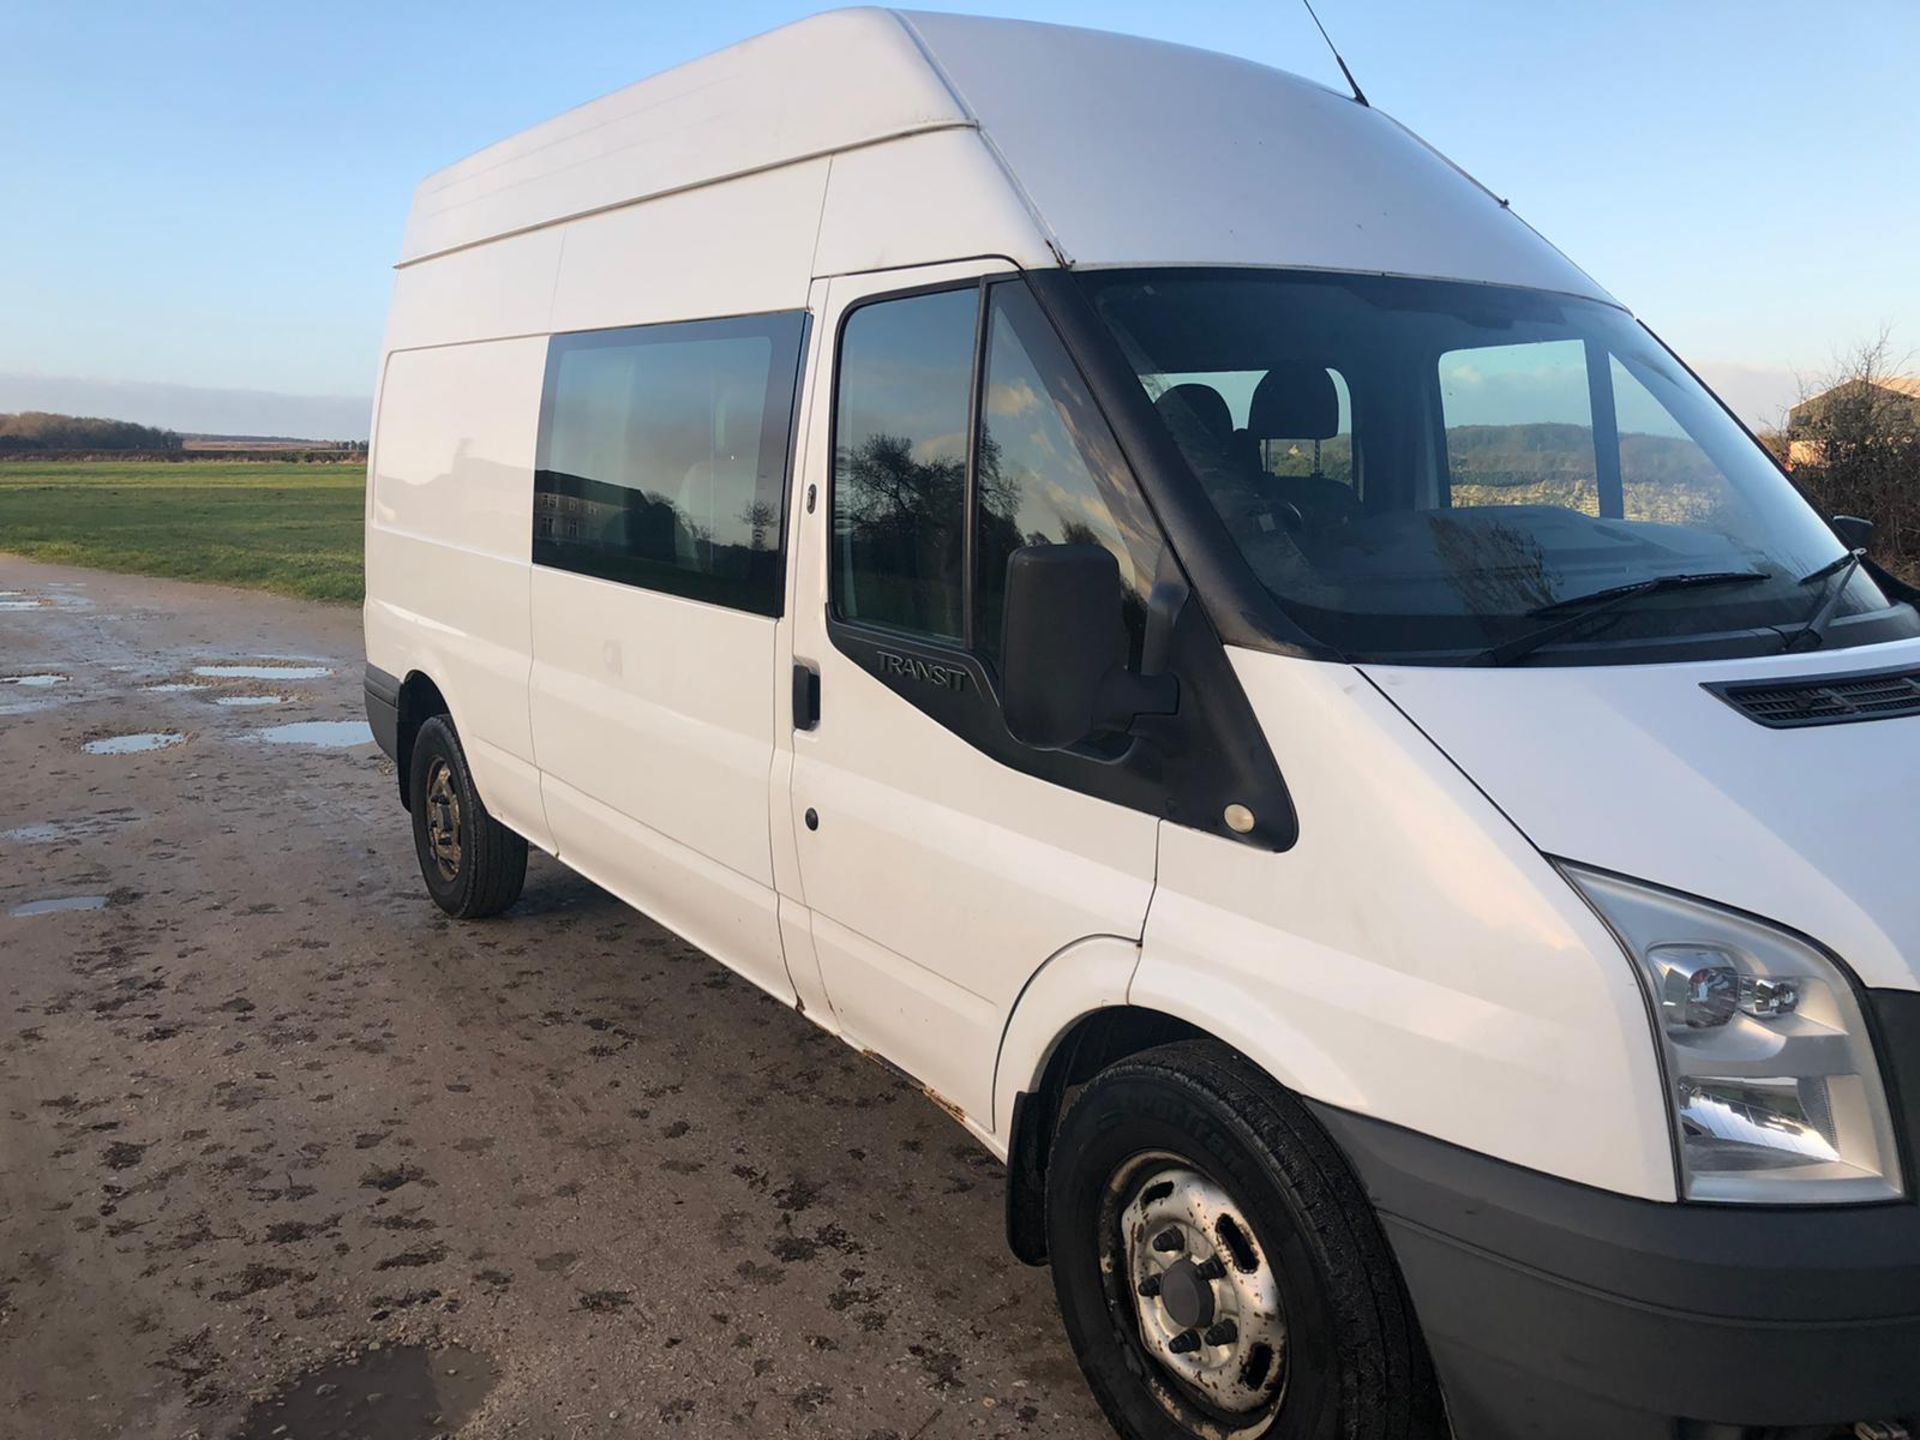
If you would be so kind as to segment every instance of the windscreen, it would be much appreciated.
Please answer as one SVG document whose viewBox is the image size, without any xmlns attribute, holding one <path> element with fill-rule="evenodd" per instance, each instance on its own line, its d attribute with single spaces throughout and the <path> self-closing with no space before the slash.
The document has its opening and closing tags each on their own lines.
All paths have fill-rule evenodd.
<svg viewBox="0 0 1920 1440">
<path fill-rule="evenodd" d="M 1564 637 L 1587 653 L 1652 640 L 1779 628 L 1784 638 L 1832 596 L 1835 617 L 1885 609 L 1889 602 L 1867 573 L 1846 570 L 1843 546 L 1748 435 L 1659 343 L 1624 312 L 1600 302 L 1512 288 L 1397 278 L 1239 270 L 1087 272 L 1082 283 L 1257 579 L 1308 633 L 1354 657 L 1459 664 L 1534 648 L 1511 643 L 1600 600 L 1620 598 Z"/>
</svg>

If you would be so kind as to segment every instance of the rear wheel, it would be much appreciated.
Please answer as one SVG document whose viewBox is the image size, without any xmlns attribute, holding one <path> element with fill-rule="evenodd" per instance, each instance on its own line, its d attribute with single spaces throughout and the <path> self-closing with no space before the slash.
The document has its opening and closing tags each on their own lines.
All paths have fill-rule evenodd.
<svg viewBox="0 0 1920 1440">
<path fill-rule="evenodd" d="M 1048 1167 L 1047 1227 L 1056 1291 L 1075 1354 L 1103 1411 L 1127 1440 L 1253 1440 L 1428 1440 L 1445 1434 L 1436 1387 L 1391 1254 L 1365 1194 L 1309 1112 L 1245 1060 L 1215 1042 L 1196 1041 L 1157 1048 L 1117 1063 L 1088 1082 L 1063 1115 Z"/>
<path fill-rule="evenodd" d="M 526 840 L 494 819 L 486 810 L 475 789 L 456 732 L 447 716 L 435 716 L 421 724 L 410 755 L 409 793 L 412 798 L 412 827 L 420 869 L 433 900 L 448 914 L 461 919 L 492 917 L 512 905 L 522 892 L 527 862 Z"/>
</svg>

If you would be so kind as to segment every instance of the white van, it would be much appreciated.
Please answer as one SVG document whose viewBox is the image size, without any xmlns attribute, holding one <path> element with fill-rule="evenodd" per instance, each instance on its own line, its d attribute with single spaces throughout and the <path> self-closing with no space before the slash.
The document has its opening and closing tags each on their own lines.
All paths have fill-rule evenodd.
<svg viewBox="0 0 1920 1440">
<path fill-rule="evenodd" d="M 462 918 L 511 906 L 536 845 L 915 1082 L 1008 1165 L 1008 1239 L 1022 1260 L 1050 1264 L 1074 1350 L 1115 1429 L 1128 1437 L 1554 1437 L 1559 1440 L 1902 1436 L 1920 1414 L 1920 622 L 1913 593 L 1861 556 L 1864 522 L 1823 518 L 1674 355 L 1492 194 L 1362 100 L 1225 56 L 1086 30 L 862 9 L 808 19 L 586 105 L 426 180 L 405 233 L 380 384 L 367 507 L 367 693 L 436 902 Z"/>
</svg>

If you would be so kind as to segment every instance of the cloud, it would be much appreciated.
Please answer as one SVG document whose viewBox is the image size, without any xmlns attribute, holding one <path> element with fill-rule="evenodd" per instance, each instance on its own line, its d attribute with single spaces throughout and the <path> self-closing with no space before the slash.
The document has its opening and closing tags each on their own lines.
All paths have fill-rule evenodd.
<svg viewBox="0 0 1920 1440">
<path fill-rule="evenodd" d="M 35 410 L 126 420 L 196 434 L 281 436 L 317 440 L 365 440 L 370 432 L 371 400 L 365 397 L 288 395 L 275 392 L 8 373 L 0 373 L 0 413 Z"/>
</svg>

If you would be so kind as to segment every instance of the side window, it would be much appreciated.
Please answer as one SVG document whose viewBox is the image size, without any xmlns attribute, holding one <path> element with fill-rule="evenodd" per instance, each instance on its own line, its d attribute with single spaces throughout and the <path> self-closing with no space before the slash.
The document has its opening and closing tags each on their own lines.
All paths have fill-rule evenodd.
<svg viewBox="0 0 1920 1440">
<path fill-rule="evenodd" d="M 781 610 L 784 504 L 795 384 L 805 322 L 802 313 L 788 313 L 561 335 L 550 341 L 535 474 L 533 557 L 535 563 L 769 615 Z"/>
<path fill-rule="evenodd" d="M 976 649 L 988 660 L 999 661 L 1008 560 L 1015 549 L 1034 544 L 1089 543 L 1107 548 L 1117 558 L 1135 658 L 1144 626 L 1145 607 L 1160 549 L 1156 527 L 1133 491 L 1117 447 L 1062 344 L 1024 284 L 1001 283 L 990 290 L 985 386 L 978 463 L 978 621 Z"/>
<path fill-rule="evenodd" d="M 835 475 L 831 500 L 833 604 L 840 618 L 952 641 L 964 638 L 964 521 L 970 402 L 979 294 L 976 286 L 866 304 L 851 312 L 843 328 L 837 366 L 835 424 Z"/>
<path fill-rule="evenodd" d="M 1439 358 L 1439 372 L 1452 505 L 1457 508 L 1503 505 L 1554 505 L 1596 516 L 1600 513 L 1594 429 L 1585 346 L 1576 338 L 1448 351 Z"/>
</svg>

